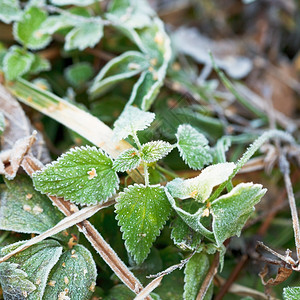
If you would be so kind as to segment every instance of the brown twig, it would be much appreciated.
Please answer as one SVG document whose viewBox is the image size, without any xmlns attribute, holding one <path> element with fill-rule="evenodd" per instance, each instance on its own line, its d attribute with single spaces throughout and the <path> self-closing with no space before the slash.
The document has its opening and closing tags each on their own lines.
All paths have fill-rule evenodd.
<svg viewBox="0 0 300 300">
<path fill-rule="evenodd" d="M 212 282 L 215 275 L 216 275 L 219 264 L 219 252 L 217 252 L 214 257 L 213 261 L 211 265 L 199 291 L 197 296 L 196 300 L 203 300 L 206 294 L 208 289 Z"/>
</svg>

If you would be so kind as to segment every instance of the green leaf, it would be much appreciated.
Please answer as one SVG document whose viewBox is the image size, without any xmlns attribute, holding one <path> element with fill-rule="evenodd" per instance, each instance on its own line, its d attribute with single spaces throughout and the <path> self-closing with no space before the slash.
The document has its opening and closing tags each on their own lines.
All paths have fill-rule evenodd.
<svg viewBox="0 0 300 300">
<path fill-rule="evenodd" d="M 30 73 L 35 74 L 37 74 L 44 71 L 49 71 L 51 68 L 50 62 L 46 59 L 45 59 L 40 56 L 36 54 L 34 56 L 34 60 L 30 68 Z"/>
<path fill-rule="evenodd" d="M 141 153 L 142 157 L 143 160 L 148 163 L 154 162 L 159 160 L 166 156 L 173 148 L 173 147 L 170 143 L 162 141 L 152 141 L 142 145 Z"/>
<path fill-rule="evenodd" d="M 0 21 L 1 21 L 7 24 L 11 23 L 12 21 L 16 21 L 20 19 L 22 12 L 20 8 L 20 5 L 18 0 L 0 0 Z"/>
<path fill-rule="evenodd" d="M 127 251 L 131 253 L 138 264 L 142 263 L 149 253 L 151 245 L 159 234 L 169 215 L 171 208 L 167 198 L 163 187 L 159 186 L 147 186 L 134 184 L 125 189 L 117 198 L 116 210 L 118 223 L 121 227 Z"/>
<path fill-rule="evenodd" d="M 41 25 L 47 18 L 47 13 L 37 7 L 31 6 L 25 12 L 22 16 L 21 20 L 15 23 L 14 24 L 14 31 L 13 29 L 15 39 L 23 45 L 28 48 L 34 50 L 45 48 L 51 41 L 51 36 L 47 34 L 42 34 L 39 30 Z"/>
<path fill-rule="evenodd" d="M 92 77 L 94 72 L 92 67 L 90 63 L 86 62 L 79 62 L 81 63 L 74 64 L 65 69 L 65 76 L 68 82 L 72 85 L 76 87 L 81 86 L 85 83 Z"/>
<path fill-rule="evenodd" d="M 27 279 L 27 273 L 19 269 L 17 264 L 6 262 L 2 262 L 0 265 L 0 282 L 2 289 L 4 299 L 24 299 L 37 288 L 32 282 Z"/>
<path fill-rule="evenodd" d="M 123 284 L 119 284 L 110 289 L 108 295 L 103 298 L 103 300 L 113 300 L 118 299 L 127 300 L 131 300 L 135 298 L 135 293 L 132 292 L 128 287 Z"/>
<path fill-rule="evenodd" d="M 78 204 L 94 204 L 98 202 L 104 202 L 115 193 L 118 187 L 119 179 L 116 173 L 112 168 L 113 163 L 110 157 L 101 150 L 94 147 L 87 146 L 85 147 L 77 147 L 64 154 L 52 163 L 47 165 L 40 171 L 33 174 L 33 181 L 36 189 L 41 192 L 65 198 Z"/>
<path fill-rule="evenodd" d="M 114 129 L 113 129 L 115 140 L 121 140 L 126 138 L 130 135 L 133 135 L 136 131 L 140 131 L 145 129 L 150 126 L 153 121 L 155 117 L 155 113 L 146 112 L 132 106 L 127 106 L 119 117 L 114 124 Z"/>
<path fill-rule="evenodd" d="M 5 119 L 4 115 L 0 110 L 0 136 L 2 135 L 5 129 Z"/>
<path fill-rule="evenodd" d="M 198 131 L 188 124 L 179 125 L 176 136 L 177 137 L 178 147 L 180 154 L 184 160 L 191 168 L 196 169 L 202 169 L 204 165 L 206 165 L 212 162 L 212 157 L 209 150 L 208 141 L 203 134 L 199 133 Z"/>
<path fill-rule="evenodd" d="M 283 289 L 283 294 L 284 300 L 300 300 L 300 287 L 287 287 Z"/>
<path fill-rule="evenodd" d="M 204 253 L 195 253 L 192 257 L 188 262 L 185 268 L 184 273 L 185 274 L 184 281 L 185 281 L 183 298 L 186 300 L 195 300 L 202 283 L 206 276 L 207 272 L 209 268 L 209 261 L 208 256 Z"/>
<path fill-rule="evenodd" d="M 72 250 L 68 250 L 63 253 L 57 263 L 52 269 L 48 278 L 48 284 L 46 287 L 44 295 L 44 299 L 56 299 L 59 295 L 64 300 L 63 296 L 66 296 L 73 300 L 77 300 L 90 299 L 95 288 L 97 273 L 96 266 L 90 252 L 86 248 L 81 245 L 75 245 Z"/>
<path fill-rule="evenodd" d="M 184 180 L 180 178 L 177 178 L 167 184 L 167 187 L 171 195 L 174 197 L 182 199 L 193 198 L 198 201 L 203 202 L 207 200 L 211 194 L 214 187 L 226 181 L 231 174 L 235 167 L 235 163 L 229 162 L 231 163 L 223 163 L 212 165 L 203 169 L 201 173 L 196 177 L 190 179 Z"/>
<path fill-rule="evenodd" d="M 15 80 L 16 78 L 21 76 L 28 72 L 34 60 L 34 55 L 17 46 L 12 46 L 6 54 L 3 61 L 3 69 L 5 73 L 6 78 L 9 80 Z"/>
<path fill-rule="evenodd" d="M 62 14 L 63 15 L 56 15 L 48 16 L 46 20 L 42 23 L 38 31 L 42 34 L 49 34 L 51 35 L 60 30 L 63 29 L 69 28 L 75 26 L 78 21 L 70 16 L 69 14 L 67 18 L 66 15 Z"/>
<path fill-rule="evenodd" d="M 51 228 L 61 221 L 65 217 L 57 208 L 53 206 L 51 201 L 46 196 L 42 195 L 33 188 L 31 179 L 27 176 L 18 175 L 14 180 L 10 181 L 6 180 L 7 189 L 2 187 L 0 197 L 0 229 L 24 233 L 42 233 Z"/>
<path fill-rule="evenodd" d="M 34 245 L 23 251 L 13 256 L 8 261 L 12 263 L 18 264 L 22 271 L 26 272 L 29 280 L 35 284 L 36 288 L 33 292 L 30 293 L 28 297 L 29 300 L 42 299 L 45 289 L 47 281 L 48 276 L 50 271 L 57 262 L 61 254 L 63 249 L 57 241 L 53 240 L 46 240 Z M 1 255 L 3 256 L 11 252 L 26 242 L 23 241 L 12 244 L 1 249 Z"/>
<path fill-rule="evenodd" d="M 142 53 L 135 51 L 128 51 L 119 56 L 112 59 L 102 68 L 100 72 L 96 77 L 89 91 L 92 97 L 95 97 L 103 94 L 117 83 L 127 78 L 133 77 L 144 70 L 149 67 L 149 63 L 146 57 Z"/>
<path fill-rule="evenodd" d="M 51 3 L 58 6 L 70 5 L 79 6 L 87 6 L 92 4 L 98 1 L 99 0 L 50 0 Z"/>
<path fill-rule="evenodd" d="M 93 48 L 100 40 L 103 35 L 103 24 L 100 24 L 101 18 L 95 17 L 93 21 L 89 21 L 83 22 L 78 25 L 71 30 L 66 36 L 66 40 L 64 48 L 67 52 L 74 49 L 83 50 L 89 47 Z"/>
<path fill-rule="evenodd" d="M 266 189 L 262 189 L 262 185 L 258 184 L 248 183 L 241 183 L 235 187 L 227 194 L 220 197 L 211 203 L 211 212 L 213 216 L 213 223 L 212 225 L 214 234 L 218 245 L 220 246 L 226 239 L 235 235 L 239 236 L 242 228 L 247 220 L 250 216 L 254 209 L 254 205 L 258 203 L 266 192 Z"/>
<path fill-rule="evenodd" d="M 140 156 L 139 158 L 138 151 L 134 148 L 123 151 L 117 158 L 116 158 L 113 164 L 113 167 L 115 171 L 120 172 L 124 172 L 128 170 L 129 171 L 138 167 L 141 161 Z"/>
</svg>

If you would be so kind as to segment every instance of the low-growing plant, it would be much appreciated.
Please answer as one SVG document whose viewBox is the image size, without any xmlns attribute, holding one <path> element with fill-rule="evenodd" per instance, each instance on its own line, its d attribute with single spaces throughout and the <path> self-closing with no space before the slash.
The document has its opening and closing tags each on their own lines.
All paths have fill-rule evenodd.
<svg viewBox="0 0 300 300">
<path fill-rule="evenodd" d="M 175 81 L 185 76 L 184 70 L 178 73 L 170 66 L 173 61 L 171 43 L 162 22 L 145 1 L 113 0 L 105 11 L 96 0 L 51 0 L 51 6 L 44 1 L 29 1 L 25 2 L 0 0 L 0 20 L 8 24 L 13 23 L 13 37 L 19 44 L 0 48 L 0 65 L 7 90 L 19 100 L 69 128 L 73 141 L 81 140 L 86 146 L 75 146 L 50 163 L 47 155 L 43 158 L 35 140 L 44 140 L 35 133 L 30 135 L 32 128 L 19 104 L 3 89 L 0 95 L 4 104 L 0 112 L 0 133 L 4 141 L 0 158 L 0 173 L 6 177 L 1 185 L 0 212 L 0 228 L 4 233 L 0 237 L 0 281 L 4 299 L 90 299 L 93 295 L 107 299 L 164 299 L 175 296 L 157 288 L 163 277 L 178 269 L 184 268 L 184 288 L 178 299 L 211 299 L 213 294 L 213 278 L 218 269 L 222 270 L 227 242 L 231 237 L 240 235 L 243 228 L 267 190 L 261 184 L 246 182 L 234 183 L 233 178 L 263 144 L 271 138 L 296 147 L 293 136 L 275 129 L 263 132 L 236 162 L 227 162 L 226 155 L 234 136 L 209 136 L 210 125 L 215 134 L 223 125 L 209 116 L 195 114 L 204 130 L 181 119 L 172 124 L 175 130 L 156 140 L 154 132 L 161 124 L 157 120 L 158 115 L 148 111 L 165 82 L 167 74 Z M 71 99 L 74 91 L 93 101 L 98 100 L 124 81 L 130 84 L 129 99 L 114 123 L 113 130 L 88 112 L 94 106 Z M 65 100 L 51 92 L 51 75 L 42 77 L 37 76 L 50 74 L 51 64 L 39 50 L 46 48 L 53 41 L 61 43 L 63 53 L 75 62 L 63 70 L 65 82 L 72 87 Z M 92 224 L 99 222 L 96 212 L 114 204 L 114 211 L 132 270 L 128 268 Z M 144 274 L 140 277 L 133 272 L 145 264 L 154 251 L 152 246 L 160 235 L 166 232 L 169 246 L 181 254 L 181 262 L 166 259 L 155 279 L 149 283 Z M 113 48 L 116 56 L 110 58 L 95 77 L 89 55 L 101 39 L 108 49 L 125 38 L 122 49 Z M 97 269 L 105 270 L 94 248 L 129 290 L 122 285 L 111 287 L 113 280 L 106 286 L 97 275 Z M 160 162 L 176 151 L 175 164 L 184 164 L 194 171 L 193 176 L 182 177 Z M 298 272 L 300 256 L 296 261 L 288 255 L 278 257 Z M 281 153 L 281 169 L 288 183 L 289 169 L 285 154 Z M 10 235 L 11 231 L 23 234 L 39 234 L 28 240 Z M 297 212 L 293 217 L 297 250 L 299 251 Z M 26 126 L 26 131 L 15 137 L 8 129 Z M 221 71 L 215 66 L 223 82 L 235 93 L 234 88 Z M 283 293 L 286 300 L 294 292 L 299 295 L 297 288 L 286 288 Z M 16 173 L 21 166 L 32 179 L 25 175 Z M 188 108 L 179 112 L 190 118 L 191 114 Z M 88 246 L 80 231 L 93 247 Z M 95 217 L 91 223 L 85 219 Z M 129 81 L 138 75 L 136 82 Z M 171 230 L 162 230 L 167 225 Z"/>
</svg>

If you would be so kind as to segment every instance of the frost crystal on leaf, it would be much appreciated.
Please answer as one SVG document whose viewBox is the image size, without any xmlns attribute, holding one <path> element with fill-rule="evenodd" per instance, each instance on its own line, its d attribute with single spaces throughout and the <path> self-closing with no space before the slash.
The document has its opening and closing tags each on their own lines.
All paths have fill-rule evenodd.
<svg viewBox="0 0 300 300">
<path fill-rule="evenodd" d="M 136 184 L 125 189 L 117 198 L 116 210 L 118 222 L 123 232 L 123 236 L 127 250 L 131 253 L 138 264 L 142 263 L 150 251 L 150 248 L 156 237 L 158 236 L 170 213 L 171 207 L 167 198 L 163 187 L 159 186 L 146 186 Z"/>
<path fill-rule="evenodd" d="M 92 147 L 86 146 L 88 147 L 75 148 L 61 156 L 58 160 L 46 166 L 40 171 L 34 173 L 33 180 L 35 188 L 43 193 L 64 197 L 78 204 L 94 204 L 98 202 L 103 202 L 113 195 L 118 187 L 119 179 L 112 167 L 113 164 L 111 158 L 105 154 L 102 150 Z"/>
<path fill-rule="evenodd" d="M 212 162 L 212 157 L 209 150 L 208 141 L 204 135 L 200 133 L 194 128 L 188 124 L 184 124 L 179 126 L 176 135 L 178 143 L 178 147 L 180 154 L 184 160 L 191 168 L 196 169 L 202 169 L 204 165 L 206 165 Z"/>
<path fill-rule="evenodd" d="M 166 156 L 173 148 L 173 147 L 170 143 L 162 141 L 152 141 L 154 142 L 150 142 L 143 145 L 141 151 L 142 155 L 142 159 L 146 162 L 149 163 L 157 161 Z"/>
<path fill-rule="evenodd" d="M 242 228 L 247 220 L 250 216 L 254 209 L 254 205 L 258 203 L 266 192 L 267 190 L 262 188 L 262 185 L 258 184 L 248 183 L 241 183 L 235 187 L 227 194 L 220 197 L 211 203 L 211 210 L 213 217 L 213 230 L 217 243 L 219 246 L 228 238 L 235 235 L 239 236 Z"/>
<path fill-rule="evenodd" d="M 127 106 L 119 117 L 114 124 L 114 138 L 117 140 L 121 140 L 126 138 L 130 135 L 133 135 L 136 131 L 140 131 L 145 129 L 150 126 L 153 121 L 155 117 L 155 114 L 150 112 L 146 112 L 135 107 L 131 106 Z"/>
<path fill-rule="evenodd" d="M 138 167 L 141 161 L 140 157 L 138 155 L 138 151 L 134 148 L 123 151 L 117 158 L 116 158 L 113 164 L 113 167 L 115 171 L 120 172 L 124 172 L 128 170 L 129 171 Z"/>
<path fill-rule="evenodd" d="M 209 166 L 202 170 L 201 174 L 194 178 L 185 180 L 177 178 L 167 184 L 167 188 L 172 196 L 182 199 L 193 198 L 198 201 L 203 202 L 208 199 L 214 187 L 226 181 L 233 171 L 235 167 L 235 163 L 229 162 L 231 163 L 222 163 Z"/>
</svg>

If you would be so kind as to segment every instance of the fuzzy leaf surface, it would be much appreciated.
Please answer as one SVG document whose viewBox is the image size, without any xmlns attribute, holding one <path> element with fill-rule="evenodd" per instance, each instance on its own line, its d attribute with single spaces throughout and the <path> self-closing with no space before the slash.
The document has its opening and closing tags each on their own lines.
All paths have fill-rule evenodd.
<svg viewBox="0 0 300 300">
<path fill-rule="evenodd" d="M 103 26 L 101 23 L 92 21 L 90 22 L 84 22 L 79 25 L 75 27 L 67 34 L 66 39 L 65 45 L 64 47 L 66 51 L 75 50 L 73 49 L 83 50 L 89 47 L 93 48 L 100 40 L 102 38 L 103 34 Z"/>
<path fill-rule="evenodd" d="M 127 78 L 133 77 L 141 72 L 146 69 L 149 65 L 148 61 L 145 55 L 139 52 L 135 51 L 128 51 L 119 56 L 112 59 L 104 66 L 96 77 L 89 91 L 92 97 L 95 97 L 103 94 L 117 83 Z"/>
<path fill-rule="evenodd" d="M 165 194 L 164 188 L 160 186 L 147 186 L 134 184 L 125 189 L 118 197 L 116 207 L 117 218 L 119 222 L 127 250 L 127 251 L 131 253 L 138 264 L 142 263 L 149 253 L 153 242 L 159 234 L 170 213 L 171 207 Z"/>
<path fill-rule="evenodd" d="M 184 124 L 179 126 L 176 134 L 178 145 L 179 152 L 183 159 L 189 166 L 194 169 L 202 169 L 204 165 L 206 165 L 212 162 L 212 157 L 209 150 L 208 141 L 204 135 L 200 133 L 194 128 L 188 124 Z"/>
<path fill-rule="evenodd" d="M 25 51 L 20 47 L 16 46 L 12 46 L 6 54 L 3 61 L 3 68 L 7 79 L 9 80 L 13 80 L 23 75 L 29 71 L 31 66 L 34 61 L 34 55 L 31 53 Z"/>
<path fill-rule="evenodd" d="M 96 283 L 97 272 L 95 263 L 91 254 L 83 245 L 76 245 L 71 249 L 64 252 L 61 256 L 56 264 L 51 271 L 48 278 L 48 284 L 45 289 L 44 299 L 56 299 L 60 295 L 62 299 L 66 296 L 73 300 L 86 300 L 90 299 L 95 287 Z"/>
<path fill-rule="evenodd" d="M 184 180 L 180 178 L 177 178 L 167 184 L 167 187 L 171 195 L 174 197 L 182 199 L 193 198 L 198 201 L 203 202 L 208 199 L 214 187 L 226 181 L 233 171 L 235 167 L 235 163 L 229 162 L 231 163 L 221 163 L 213 165 L 207 167 L 196 177 L 190 179 Z"/>
<path fill-rule="evenodd" d="M 283 289 L 283 294 L 284 300 L 299 300 L 300 298 L 300 287 L 287 287 Z"/>
<path fill-rule="evenodd" d="M 129 171 L 138 167 L 141 161 L 141 160 L 136 149 L 134 148 L 123 151 L 117 158 L 116 158 L 113 164 L 113 167 L 115 171 L 120 172 L 124 172 L 128 170 Z"/>
<path fill-rule="evenodd" d="M 92 4 L 98 1 L 99 0 L 50 0 L 51 3 L 58 6 L 70 5 L 79 6 L 87 6 Z"/>
<path fill-rule="evenodd" d="M 30 49 L 35 50 L 41 49 L 45 47 L 49 44 L 51 40 L 51 36 L 47 34 L 42 34 L 39 30 L 41 25 L 47 18 L 47 13 L 37 7 L 31 6 L 25 12 L 22 16 L 21 20 L 14 24 L 14 36 L 16 40 L 26 47 Z"/>
<path fill-rule="evenodd" d="M 12 22 L 13 21 L 17 21 L 20 17 L 22 12 L 20 8 L 19 1 L 17 0 L 0 0 L 0 20 L 5 23 L 8 24 Z"/>
<path fill-rule="evenodd" d="M 127 106 L 119 117 L 114 124 L 114 129 L 113 129 L 115 140 L 121 140 L 127 138 L 129 135 L 133 135 L 136 131 L 140 131 L 145 129 L 150 126 L 153 121 L 155 117 L 155 114 L 150 112 L 146 112 L 137 108 L 133 106 Z"/>
<path fill-rule="evenodd" d="M 184 288 L 184 292 L 183 296 L 184 300 L 195 300 L 202 283 L 206 276 L 207 272 L 209 268 L 209 261 L 208 257 L 205 253 L 201 252 L 203 253 L 195 253 L 192 257 L 188 262 L 185 268 L 184 272 L 185 276 L 184 279 L 185 283 Z"/>
<path fill-rule="evenodd" d="M 113 163 L 110 157 L 105 154 L 102 150 L 95 147 L 86 146 L 86 147 L 75 148 L 64 154 L 52 163 L 47 165 L 40 171 L 33 174 L 33 181 L 36 189 L 40 192 L 67 198 L 67 199 L 78 204 L 94 204 L 98 202 L 104 202 L 115 193 L 119 183 L 119 179 L 116 173 L 112 168 Z"/>
<path fill-rule="evenodd" d="M 65 69 L 65 76 L 68 82 L 72 85 L 76 87 L 80 86 L 88 81 L 93 75 L 93 69 L 90 63 L 86 62 L 79 62 L 81 63 L 74 64 Z"/>
<path fill-rule="evenodd" d="M 69 15 L 67 19 L 65 15 L 50 15 L 52 16 L 48 16 L 46 20 L 42 23 L 39 29 L 39 32 L 43 34 L 49 34 L 51 35 L 60 30 L 72 27 L 76 25 L 76 19 L 75 19 L 70 16 Z"/>
<path fill-rule="evenodd" d="M 143 145 L 141 151 L 143 160 L 148 163 L 154 162 L 159 160 L 166 156 L 173 148 L 173 147 L 170 143 L 163 141 L 153 141 L 147 143 Z"/>
<path fill-rule="evenodd" d="M 19 265 L 20 269 L 27 273 L 29 280 L 35 284 L 36 289 L 28 295 L 28 300 L 42 299 L 45 290 L 47 279 L 51 269 L 55 265 L 59 258 L 62 252 L 62 247 L 57 241 L 53 240 L 46 240 L 34 245 L 23 251 L 13 256 L 8 261 Z M 26 242 L 18 242 L 11 245 L 5 247 L 1 249 L 1 255 L 5 255 L 11 252 Z"/>
<path fill-rule="evenodd" d="M 266 192 L 267 190 L 262 188 L 262 185 L 258 184 L 248 183 L 241 183 L 232 189 L 229 193 L 222 196 L 217 199 L 211 203 L 211 212 L 213 216 L 213 225 L 212 223 L 213 230 L 217 243 L 219 246 L 228 238 L 236 235 L 239 236 L 242 228 L 247 220 L 250 216 L 254 209 L 254 205 L 258 203 Z"/>
<path fill-rule="evenodd" d="M 23 270 L 19 269 L 17 264 L 6 262 L 0 263 L 0 286 L 1 284 L 4 299 L 15 299 L 20 300 L 26 299 L 24 295 L 29 295 L 37 288 L 31 281 L 27 279 L 27 274 Z"/>
<path fill-rule="evenodd" d="M 65 217 L 57 208 L 53 206 L 51 201 L 46 196 L 39 193 L 33 188 L 31 179 L 28 177 L 19 175 L 12 181 L 6 180 L 7 188 L 1 188 L 0 201 L 0 229 L 3 230 L 25 233 L 42 233 L 51 228 L 61 221 Z"/>
</svg>

